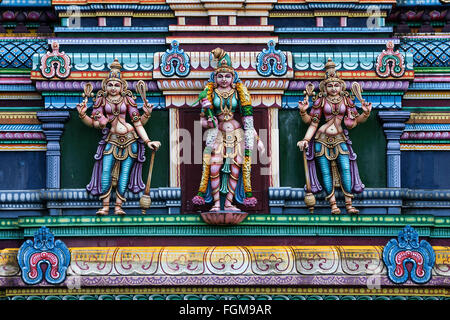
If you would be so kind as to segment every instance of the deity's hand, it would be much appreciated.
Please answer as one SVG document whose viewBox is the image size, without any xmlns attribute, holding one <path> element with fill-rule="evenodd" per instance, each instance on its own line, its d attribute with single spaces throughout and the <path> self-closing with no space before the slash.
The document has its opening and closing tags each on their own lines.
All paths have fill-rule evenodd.
<svg viewBox="0 0 450 320">
<path fill-rule="evenodd" d="M 218 126 L 218 121 L 216 117 L 211 118 L 213 119 L 209 118 L 208 117 L 207 124 L 210 129 L 211 128 L 217 128 Z"/>
<path fill-rule="evenodd" d="M 256 129 L 253 129 L 254 133 L 255 138 L 256 136 L 257 142 L 257 146 L 258 150 L 262 156 L 265 152 L 265 148 L 264 144 L 261 140 L 256 131 Z"/>
<path fill-rule="evenodd" d="M 147 118 L 150 118 L 154 105 L 153 104 L 149 104 L 147 99 L 145 99 L 144 102 L 143 109 L 144 113 Z"/>
<path fill-rule="evenodd" d="M 365 102 L 361 104 L 363 105 L 361 106 L 363 111 L 366 113 L 370 113 L 372 108 L 372 103 L 369 103 Z"/>
<path fill-rule="evenodd" d="M 148 147 L 152 150 L 156 151 L 160 148 L 161 144 L 159 141 L 148 141 L 147 144 Z"/>
<path fill-rule="evenodd" d="M 76 106 L 78 112 L 81 117 L 85 116 L 86 114 L 87 109 L 86 102 L 87 101 L 84 101 L 82 102 Z"/>
<path fill-rule="evenodd" d="M 308 149 L 309 142 L 306 140 L 300 140 L 302 141 L 298 141 L 297 146 L 299 147 L 300 151 L 302 151 Z"/>
<path fill-rule="evenodd" d="M 303 101 L 299 101 L 298 105 L 299 111 L 303 113 L 306 112 L 309 106 L 308 96 L 305 96 L 304 100 Z"/>
<path fill-rule="evenodd" d="M 258 149 L 259 153 L 260 151 L 260 155 L 263 155 L 265 152 L 265 147 L 262 141 L 260 140 L 259 139 L 257 145 Z"/>
<path fill-rule="evenodd" d="M 207 109 L 211 106 L 211 104 L 209 100 L 207 98 L 203 98 L 201 101 L 201 104 L 202 108 Z"/>
</svg>

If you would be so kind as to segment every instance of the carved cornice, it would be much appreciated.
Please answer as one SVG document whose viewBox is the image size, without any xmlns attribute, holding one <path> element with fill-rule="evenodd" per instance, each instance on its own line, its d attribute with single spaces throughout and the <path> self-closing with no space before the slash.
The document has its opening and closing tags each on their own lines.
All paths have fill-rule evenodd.
<svg viewBox="0 0 450 320">
<path fill-rule="evenodd" d="M 3 124 L 41 124 L 37 117 L 36 112 L 0 112 L 0 122 Z"/>
<path fill-rule="evenodd" d="M 408 124 L 450 124 L 450 113 L 446 112 L 441 112 L 443 113 L 436 112 L 417 113 L 411 112 L 409 120 L 405 123 Z"/>
</svg>

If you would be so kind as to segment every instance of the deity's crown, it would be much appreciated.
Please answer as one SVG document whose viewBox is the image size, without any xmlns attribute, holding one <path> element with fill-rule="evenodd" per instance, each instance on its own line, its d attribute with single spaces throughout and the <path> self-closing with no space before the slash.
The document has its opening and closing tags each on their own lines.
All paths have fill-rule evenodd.
<svg viewBox="0 0 450 320">
<path fill-rule="evenodd" d="M 108 80 L 121 80 L 121 66 L 117 58 L 111 63 L 110 68 L 110 72 L 108 76 Z"/>
<path fill-rule="evenodd" d="M 232 66 L 231 60 L 227 52 L 221 48 L 217 48 L 213 50 L 212 49 L 211 54 L 213 59 L 218 61 L 218 65 L 215 70 L 215 73 L 221 73 L 221 72 L 234 74 L 234 69 Z"/>
<path fill-rule="evenodd" d="M 336 72 L 336 65 L 332 60 L 331 58 L 328 58 L 328 60 L 326 64 L 325 65 L 325 78 L 332 77 L 337 77 Z"/>
<path fill-rule="evenodd" d="M 322 92 L 324 89 L 326 84 L 330 82 L 338 82 L 342 83 L 343 88 L 345 91 L 345 83 L 338 75 L 336 71 L 336 64 L 331 60 L 333 59 L 329 58 L 326 64 L 325 65 L 325 75 L 324 80 L 321 81 L 319 86 Z"/>
</svg>

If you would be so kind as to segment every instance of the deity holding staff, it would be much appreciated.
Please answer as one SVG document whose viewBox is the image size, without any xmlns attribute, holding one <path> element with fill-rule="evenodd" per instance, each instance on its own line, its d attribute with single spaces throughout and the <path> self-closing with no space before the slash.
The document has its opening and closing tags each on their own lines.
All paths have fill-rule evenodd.
<svg viewBox="0 0 450 320">
<path fill-rule="evenodd" d="M 87 190 L 93 195 L 99 195 L 103 206 L 97 211 L 97 215 L 108 215 L 110 200 L 113 188 L 115 188 L 116 196 L 114 214 L 119 215 L 126 214 L 121 207 L 126 200 L 124 195 L 127 188 L 134 193 L 138 193 L 146 187 L 142 180 L 142 166 L 145 159 L 145 145 L 155 152 L 160 146 L 160 142 L 150 140 L 143 126 L 147 123 L 151 115 L 153 106 L 149 104 L 145 96 L 145 85 L 142 81 L 138 82 L 137 89 L 140 93 L 144 102 L 143 109 L 145 113 L 141 116 L 136 103 L 136 98 L 128 88 L 127 82 L 121 77 L 121 66 L 117 59 L 110 65 L 110 73 L 102 82 L 102 88 L 96 95 L 91 116 L 86 114 L 88 98 L 93 96 L 91 83 L 86 84 L 84 88 L 84 101 L 76 106 L 83 124 L 102 130 L 103 137 L 99 143 L 95 157 L 95 162 L 90 183 L 87 186 Z M 127 123 L 127 114 L 130 119 Z"/>
<path fill-rule="evenodd" d="M 330 58 L 325 67 L 325 79 L 321 81 L 319 86 L 320 92 L 312 97 L 313 103 L 310 114 L 306 113 L 309 106 L 309 96 L 313 95 L 314 85 L 307 84 L 305 99 L 299 102 L 299 109 L 302 120 L 309 125 L 305 137 L 296 144 L 301 150 L 305 150 L 306 180 L 307 181 L 305 202 L 310 208 L 314 206 L 315 201 L 312 194 L 321 191 L 322 187 L 317 177 L 316 162 L 322 174 L 322 181 L 327 194 L 326 199 L 330 204 L 332 214 L 340 214 L 340 209 L 336 206 L 335 188 L 340 187 L 344 194 L 347 213 L 356 215 L 359 211 L 352 205 L 353 193 L 361 193 L 365 188 L 360 178 L 356 161 L 356 155 L 352 148 L 352 143 L 348 135 L 348 131 L 341 126 L 343 121 L 347 129 L 351 129 L 367 120 L 370 115 L 372 104 L 365 101 L 361 95 L 361 89 L 358 83 L 352 83 L 352 92 L 361 102 L 362 114 L 358 112 L 350 94 L 346 89 L 346 84 L 338 75 L 335 69 L 335 64 Z M 325 121 L 320 123 L 322 115 Z"/>
</svg>

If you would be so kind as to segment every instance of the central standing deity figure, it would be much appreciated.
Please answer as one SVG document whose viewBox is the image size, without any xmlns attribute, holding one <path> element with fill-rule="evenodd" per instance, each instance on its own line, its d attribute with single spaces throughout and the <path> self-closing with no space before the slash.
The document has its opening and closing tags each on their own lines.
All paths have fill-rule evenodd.
<svg viewBox="0 0 450 320">
<path fill-rule="evenodd" d="M 353 193 L 360 193 L 364 190 L 364 186 L 361 182 L 356 161 L 356 155 L 353 151 L 351 141 L 348 136 L 348 131 L 342 127 L 342 121 L 349 130 L 367 120 L 370 115 L 372 104 L 362 100 L 361 91 L 358 83 L 354 82 L 352 86 L 352 93 L 361 101 L 363 113 L 359 114 L 354 103 L 346 89 L 346 83 L 337 75 L 335 63 L 329 59 L 325 66 L 325 79 L 320 82 L 319 86 L 320 92 L 313 97 L 313 105 L 309 114 L 307 112 L 309 105 L 309 95 L 312 95 L 313 88 L 307 87 L 305 99 L 299 102 L 300 115 L 303 121 L 309 125 L 305 137 L 296 144 L 302 150 L 306 150 L 306 165 L 307 191 L 311 193 L 316 193 L 322 190 L 316 172 L 316 159 L 321 170 L 324 186 L 327 194 L 326 199 L 331 204 L 331 214 L 340 214 L 340 209 L 336 206 L 335 187 L 340 187 L 344 194 L 347 213 L 356 214 L 360 211 L 352 206 Z M 323 114 L 326 123 L 318 125 Z"/>
<path fill-rule="evenodd" d="M 205 89 L 199 96 L 202 108 L 200 119 L 203 128 L 207 128 L 206 136 L 206 146 L 203 152 L 203 164 L 200 185 L 197 195 L 191 201 L 197 205 L 214 202 L 210 211 L 221 211 L 221 193 L 225 196 L 222 208 L 226 211 L 241 211 L 233 204 L 233 200 L 252 208 L 257 204 L 257 199 L 252 195 L 251 178 L 251 167 L 254 138 L 258 139 L 258 149 L 264 153 L 264 148 L 255 131 L 253 121 L 253 109 L 250 95 L 247 89 L 239 79 L 237 74 L 232 66 L 230 57 L 222 48 L 216 48 L 211 53 L 213 58 L 217 60 L 218 64 Z M 242 125 L 234 118 L 236 113 L 240 113 Z"/>
<path fill-rule="evenodd" d="M 144 113 L 141 118 L 134 96 L 128 88 L 127 83 L 121 76 L 121 66 L 117 59 L 110 65 L 110 73 L 102 82 L 102 89 L 97 92 L 91 117 L 87 115 L 87 100 L 91 93 L 92 87 L 89 83 L 85 87 L 85 100 L 76 106 L 83 124 L 102 130 L 103 138 L 99 143 L 95 157 L 95 163 L 91 180 L 86 189 L 93 195 L 99 195 L 104 206 L 97 211 L 97 215 L 107 215 L 109 211 L 109 205 L 113 186 L 116 191 L 116 199 L 114 213 L 118 215 L 123 215 L 122 204 L 126 201 L 124 194 L 127 188 L 134 193 L 138 193 L 145 188 L 142 178 L 142 166 L 145 159 L 145 145 L 155 152 L 160 146 L 160 142 L 150 140 L 143 126 L 147 123 L 151 115 L 152 107 L 143 95 Z M 127 113 L 131 121 L 132 125 L 126 121 Z M 146 89 L 142 89 L 144 94 Z M 106 127 L 109 123 L 110 128 Z"/>
</svg>

